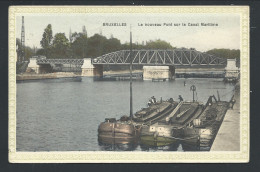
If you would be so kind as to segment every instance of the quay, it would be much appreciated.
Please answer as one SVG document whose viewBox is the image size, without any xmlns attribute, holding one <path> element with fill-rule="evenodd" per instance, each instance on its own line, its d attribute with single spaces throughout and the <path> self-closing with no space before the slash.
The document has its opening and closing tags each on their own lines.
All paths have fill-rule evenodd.
<svg viewBox="0 0 260 172">
<path fill-rule="evenodd" d="M 226 114 L 219 130 L 217 134 L 210 150 L 211 151 L 239 151 L 240 149 L 240 92 L 239 85 L 237 85 L 235 89 L 234 98 L 237 101 L 234 105 L 233 109 L 229 109 Z"/>
<path fill-rule="evenodd" d="M 75 78 L 82 75 L 79 74 L 79 75 L 75 73 L 69 72 L 71 73 L 61 72 L 55 72 L 57 73 L 53 73 L 39 74 L 32 74 L 28 73 L 22 74 L 17 74 L 16 79 L 17 81 L 32 80 L 49 79 L 66 78 Z"/>
<path fill-rule="evenodd" d="M 36 73 L 30 73 L 24 72 L 26 73 L 18 74 L 16 76 L 16 80 L 18 81 L 33 80 L 50 79 L 67 78 L 71 78 L 80 77 L 81 75 L 81 73 L 77 72 L 63 72 L 45 73 L 38 74 Z M 125 76 L 123 75 L 130 75 L 128 70 L 123 70 L 121 71 L 105 71 L 104 74 L 104 79 L 105 77 L 109 78 L 123 77 Z M 133 72 L 137 73 L 139 76 L 142 71 L 140 70 L 134 70 Z"/>
</svg>

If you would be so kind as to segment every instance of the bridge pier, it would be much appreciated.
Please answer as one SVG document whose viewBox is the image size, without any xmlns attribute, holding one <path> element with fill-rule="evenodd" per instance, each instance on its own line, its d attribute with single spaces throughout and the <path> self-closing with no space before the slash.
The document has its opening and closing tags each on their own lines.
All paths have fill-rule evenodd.
<svg viewBox="0 0 260 172">
<path fill-rule="evenodd" d="M 30 72 L 33 71 L 38 74 L 44 73 L 48 73 L 52 72 L 52 68 L 50 64 L 44 64 L 38 65 L 37 62 L 37 58 L 30 58 L 30 61 L 27 68 L 26 72 Z"/>
<path fill-rule="evenodd" d="M 40 73 L 40 67 L 37 63 L 37 58 L 30 58 L 30 62 L 29 63 L 26 71 L 28 72 L 32 70 L 38 74 Z"/>
<path fill-rule="evenodd" d="M 170 66 L 143 66 L 143 79 L 146 80 L 151 80 L 155 79 L 160 80 L 169 80 L 174 79 L 174 69 L 175 71 L 174 67 Z"/>
<path fill-rule="evenodd" d="M 91 59 L 89 58 L 85 58 L 83 64 L 81 68 L 82 68 L 82 76 L 100 77 L 103 77 L 103 65 L 94 65 L 91 63 Z"/>
<path fill-rule="evenodd" d="M 227 59 L 227 65 L 225 69 L 225 80 L 228 81 L 236 81 L 239 77 L 239 69 L 240 68 L 236 67 L 236 59 Z"/>
</svg>

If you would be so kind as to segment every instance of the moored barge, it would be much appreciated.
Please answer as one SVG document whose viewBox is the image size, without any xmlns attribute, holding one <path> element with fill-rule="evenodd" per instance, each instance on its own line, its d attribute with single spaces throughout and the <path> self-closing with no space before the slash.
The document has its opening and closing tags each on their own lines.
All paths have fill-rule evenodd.
<svg viewBox="0 0 260 172">
<path fill-rule="evenodd" d="M 105 121 L 100 124 L 98 128 L 98 134 L 99 140 L 103 141 L 107 141 L 110 142 L 111 138 L 112 140 L 117 139 L 116 143 L 117 142 L 121 142 L 119 141 L 122 140 L 122 142 L 129 142 L 138 138 L 139 138 L 141 129 L 144 125 L 145 124 L 150 124 L 154 123 L 164 117 L 168 115 L 172 112 L 172 111 L 176 106 L 178 104 L 171 99 L 170 100 L 151 103 L 149 107 L 141 109 L 140 111 L 136 112 L 133 116 L 133 118 L 126 116 L 122 116 L 118 121 L 114 118 L 106 118 Z"/>
<path fill-rule="evenodd" d="M 192 144 L 199 143 L 200 148 L 201 147 L 210 147 L 218 130 L 229 107 L 229 102 L 217 100 L 214 96 L 210 96 L 207 103 L 203 110 L 203 111 L 197 118 L 193 119 L 187 127 L 183 129 L 183 133 L 184 143 L 188 144 Z M 215 101 L 212 100 L 214 99 Z"/>
<path fill-rule="evenodd" d="M 181 101 L 171 113 L 167 116 L 161 119 L 161 120 L 154 124 L 148 125 L 143 126 L 141 130 L 141 135 L 140 137 L 141 143 L 146 145 L 153 146 L 164 146 L 169 145 L 177 141 L 181 140 L 182 131 L 184 127 L 201 113 L 203 107 L 202 103 L 196 102 L 185 102 Z"/>
</svg>

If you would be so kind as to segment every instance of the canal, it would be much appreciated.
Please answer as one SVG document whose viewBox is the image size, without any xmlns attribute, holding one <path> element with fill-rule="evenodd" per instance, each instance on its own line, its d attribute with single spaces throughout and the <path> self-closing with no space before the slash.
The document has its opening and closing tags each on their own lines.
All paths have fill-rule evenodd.
<svg viewBox="0 0 260 172">
<path fill-rule="evenodd" d="M 58 79 L 54 79 L 22 82 L 17 84 L 17 129 L 16 133 L 17 147 L 17 151 L 112 151 L 171 151 L 195 151 L 198 149 L 178 142 L 173 145 L 165 147 L 153 148 L 138 144 L 125 145 L 121 144 L 111 145 L 98 142 L 97 132 L 98 126 L 105 118 L 112 117 L 119 118 L 123 115 L 129 115 L 129 81 L 95 81 L 91 78 L 83 77 L 81 81 L 76 82 Z M 155 96 L 158 100 L 162 97 L 163 100 L 171 98 L 177 101 L 180 94 L 186 100 L 192 100 L 192 91 L 190 91 L 190 86 L 195 84 L 197 91 L 194 98 L 205 103 L 210 95 L 217 95 L 217 89 L 219 92 L 221 100 L 225 100 L 229 101 L 233 93 L 234 85 L 230 84 L 224 84 L 223 79 L 203 78 L 199 79 L 195 78 L 189 79 L 177 78 L 176 80 L 164 82 L 140 81 L 133 82 L 133 111 L 135 112 L 146 106 L 148 100 L 151 96 Z M 183 85 L 185 80 L 186 86 Z"/>
</svg>

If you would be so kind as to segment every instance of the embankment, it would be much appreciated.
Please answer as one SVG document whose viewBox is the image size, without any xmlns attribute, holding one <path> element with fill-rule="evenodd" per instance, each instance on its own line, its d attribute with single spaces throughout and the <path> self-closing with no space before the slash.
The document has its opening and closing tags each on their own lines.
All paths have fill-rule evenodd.
<svg viewBox="0 0 260 172">
<path fill-rule="evenodd" d="M 31 74 L 27 73 L 23 74 L 18 74 L 16 75 L 16 79 L 17 81 L 30 80 L 34 80 L 47 79 L 64 78 L 71 78 L 81 76 L 81 74 L 74 73 L 70 72 L 71 73 L 63 72 L 55 72 L 57 73 L 53 73 L 39 74 Z"/>
<path fill-rule="evenodd" d="M 240 86 L 239 82 L 238 82 L 235 87 L 234 98 L 236 101 L 233 108 L 228 110 L 223 121 L 215 139 L 211 148 L 211 151 L 239 151 L 240 149 Z"/>
</svg>

